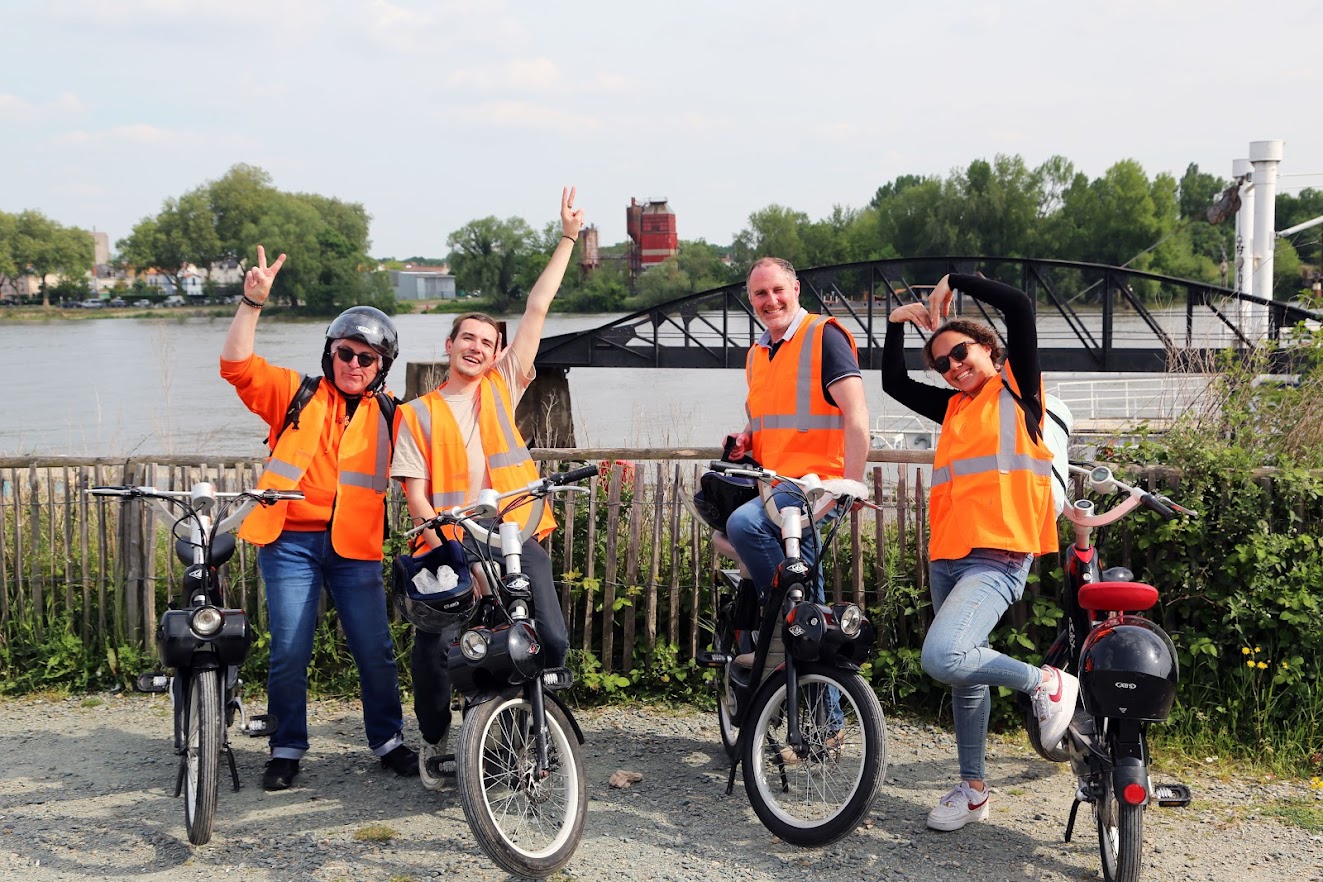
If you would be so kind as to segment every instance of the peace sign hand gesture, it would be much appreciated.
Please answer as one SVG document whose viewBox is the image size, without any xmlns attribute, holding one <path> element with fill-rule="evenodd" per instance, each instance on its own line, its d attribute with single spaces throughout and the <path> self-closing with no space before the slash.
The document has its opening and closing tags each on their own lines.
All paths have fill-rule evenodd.
<svg viewBox="0 0 1323 882">
<path fill-rule="evenodd" d="M 286 254 L 281 253 L 274 263 L 268 267 L 264 247 L 258 244 L 257 249 L 258 262 L 256 266 L 250 268 L 244 276 L 244 296 L 259 304 L 263 304 L 268 299 L 274 281 L 279 271 L 286 259 Z"/>
<path fill-rule="evenodd" d="M 584 213 L 582 209 L 575 209 L 573 206 L 576 194 L 576 187 L 563 188 L 562 194 L 561 217 L 563 235 L 576 239 L 584 221 Z"/>
</svg>

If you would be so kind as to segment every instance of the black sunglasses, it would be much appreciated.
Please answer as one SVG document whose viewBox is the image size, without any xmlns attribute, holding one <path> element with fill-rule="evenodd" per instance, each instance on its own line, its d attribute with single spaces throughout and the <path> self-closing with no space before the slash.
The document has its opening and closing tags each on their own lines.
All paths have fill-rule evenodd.
<svg viewBox="0 0 1323 882">
<path fill-rule="evenodd" d="M 375 354 L 366 352 L 357 352 L 347 347 L 340 347 L 335 350 L 335 354 L 342 362 L 349 363 L 356 359 L 360 368 L 366 368 L 377 362 L 377 357 Z"/>
<path fill-rule="evenodd" d="M 933 366 L 940 373 L 944 374 L 950 370 L 952 358 L 963 363 L 967 358 L 969 345 L 972 345 L 972 341 L 965 341 L 952 347 L 948 354 L 933 360 Z"/>
</svg>

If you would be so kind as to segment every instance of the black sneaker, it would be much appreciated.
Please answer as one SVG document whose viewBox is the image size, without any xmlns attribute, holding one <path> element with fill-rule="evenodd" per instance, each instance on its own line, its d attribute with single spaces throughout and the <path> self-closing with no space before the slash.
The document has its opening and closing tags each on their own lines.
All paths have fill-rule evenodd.
<svg viewBox="0 0 1323 882">
<path fill-rule="evenodd" d="M 382 768 L 394 771 L 398 776 L 405 777 L 419 776 L 418 754 L 406 745 L 401 744 L 381 757 Z"/>
<path fill-rule="evenodd" d="M 263 789 L 267 791 L 277 791 L 289 788 L 299 771 L 299 760 L 284 758 L 272 758 L 267 762 L 262 780 Z"/>
</svg>

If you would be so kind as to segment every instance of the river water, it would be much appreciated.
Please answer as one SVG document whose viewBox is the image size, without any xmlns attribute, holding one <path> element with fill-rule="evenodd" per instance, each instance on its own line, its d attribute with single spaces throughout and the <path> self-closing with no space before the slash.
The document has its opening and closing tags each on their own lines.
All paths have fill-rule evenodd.
<svg viewBox="0 0 1323 882">
<path fill-rule="evenodd" d="M 231 387 L 219 377 L 217 359 L 230 319 L 163 314 L 147 318 L 32 321 L 0 323 L 0 342 L 11 399 L 0 427 L 0 456 L 38 454 L 97 455 L 194 454 L 240 456 L 265 454 L 265 425 L 242 405 Z M 743 424 L 744 378 L 741 370 L 613 369 L 579 368 L 568 372 L 576 436 L 579 446 L 717 446 L 722 436 Z M 1190 394 L 1156 377 L 1141 375 L 1085 374 L 1047 377 L 1048 391 L 1059 387 L 1078 416 L 1170 416 Z M 269 321 L 259 326 L 256 350 L 274 363 L 308 373 L 319 373 L 325 320 L 311 321 Z M 444 357 L 444 338 L 451 326 L 451 315 L 397 315 L 402 352 L 391 374 L 394 392 L 403 396 L 406 362 L 435 361 Z M 864 372 L 869 407 L 879 443 L 903 444 L 906 431 L 924 428 L 882 393 L 878 371 Z M 551 314 L 546 322 L 545 336 L 593 329 L 620 316 Z"/>
</svg>

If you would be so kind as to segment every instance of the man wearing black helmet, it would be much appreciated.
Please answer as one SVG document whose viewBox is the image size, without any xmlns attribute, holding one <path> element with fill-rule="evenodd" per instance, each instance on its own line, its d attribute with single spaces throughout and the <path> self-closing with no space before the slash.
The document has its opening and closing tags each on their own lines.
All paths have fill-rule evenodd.
<svg viewBox="0 0 1323 882">
<path fill-rule="evenodd" d="M 305 499 L 256 509 L 243 523 L 238 535 L 260 547 L 258 561 L 265 585 L 271 637 L 267 711 L 277 719 L 262 785 L 269 791 L 289 788 L 308 745 L 306 704 L 307 676 L 322 590 L 329 592 L 359 672 L 367 742 L 384 767 L 402 775 L 417 775 L 417 755 L 402 742 L 403 721 L 394 648 L 388 628 L 381 565 L 387 471 L 396 423 L 383 407 L 385 377 L 398 352 L 397 332 L 389 316 L 369 306 L 347 309 L 328 326 L 322 357 L 322 379 L 301 409 L 291 407 L 303 384 L 299 372 L 274 366 L 253 352 L 256 324 L 286 255 L 267 266 L 264 248 L 258 245 L 258 263 L 246 273 L 242 300 L 221 351 L 221 375 L 234 386 L 244 404 L 268 424 L 271 453 L 258 487 L 303 491 Z"/>
</svg>

